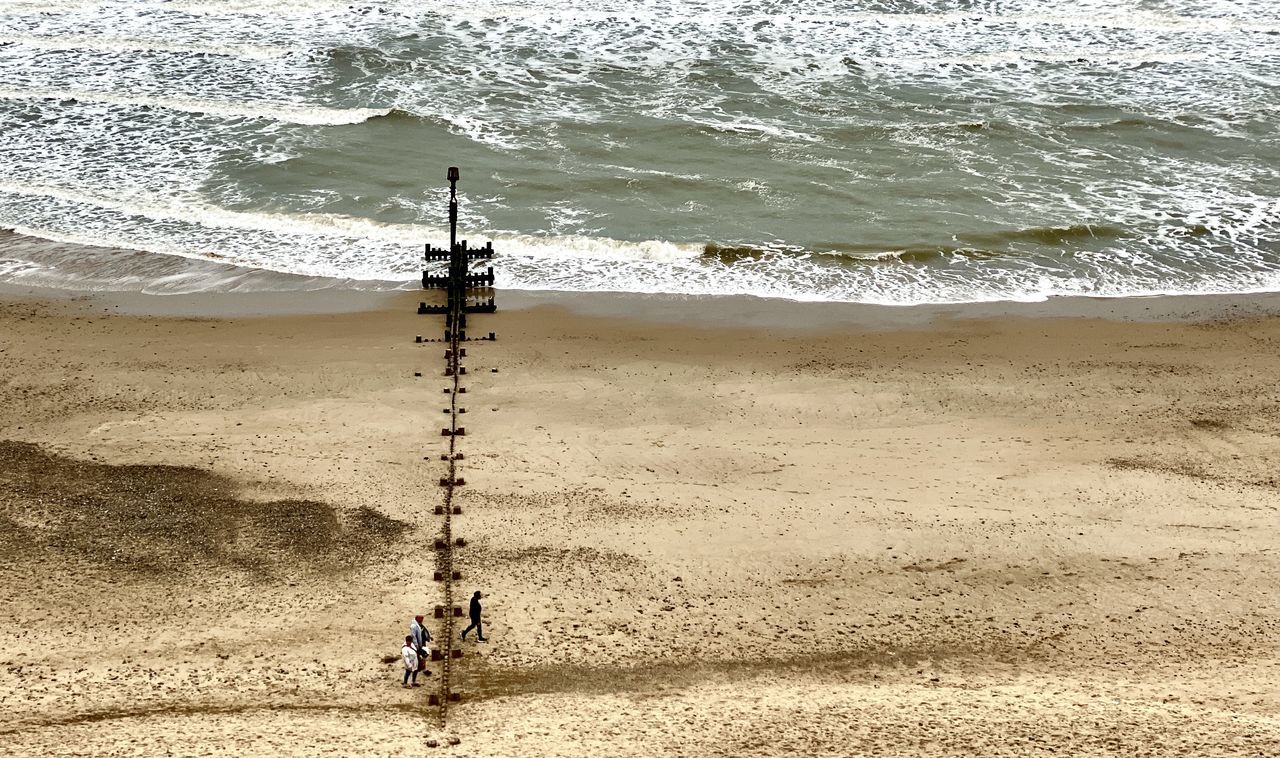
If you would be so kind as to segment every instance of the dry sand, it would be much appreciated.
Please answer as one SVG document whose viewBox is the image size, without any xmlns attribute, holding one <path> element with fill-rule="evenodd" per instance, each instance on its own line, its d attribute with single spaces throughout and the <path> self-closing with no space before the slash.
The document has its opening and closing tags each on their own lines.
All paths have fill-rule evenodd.
<svg viewBox="0 0 1280 758">
<path fill-rule="evenodd" d="M 919 311 L 856 311 L 757 301 L 733 329 L 729 304 L 645 301 L 653 319 L 620 318 L 597 296 L 591 318 L 545 304 L 476 318 L 471 331 L 498 331 L 499 342 L 469 345 L 461 517 L 461 595 L 485 591 L 487 646 L 468 642 L 459 677 L 463 697 L 442 729 L 422 690 L 400 689 L 395 655 L 411 614 L 437 603 L 430 511 L 440 501 L 443 346 L 411 341 L 439 330 L 404 296 L 367 300 L 368 311 L 231 317 L 141 315 L 196 298 L 55 301 L 9 296 L 0 306 L 0 662 L 0 752 L 9 755 L 159 754 L 450 755 L 1280 755 L 1280 485 L 1274 463 L 1280 450 L 1280 320 L 1253 300 L 1156 303 L 1158 311 L 1198 310 L 1215 318 L 1144 321 L 1053 315 L 1053 308 L 955 318 Z"/>
</svg>

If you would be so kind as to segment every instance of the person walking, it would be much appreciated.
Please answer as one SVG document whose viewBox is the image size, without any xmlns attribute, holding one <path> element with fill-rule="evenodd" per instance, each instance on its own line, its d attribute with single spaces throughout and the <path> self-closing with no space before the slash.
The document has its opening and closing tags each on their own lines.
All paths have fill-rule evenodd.
<svg viewBox="0 0 1280 758">
<path fill-rule="evenodd" d="M 476 591 L 471 598 L 469 612 L 471 624 L 461 632 L 461 637 L 464 641 L 468 632 L 475 628 L 477 635 L 477 641 L 482 642 L 488 641 L 483 635 L 482 619 L 481 616 L 482 610 L 480 601 L 481 595 L 481 591 Z"/>
<path fill-rule="evenodd" d="M 402 683 L 402 687 L 407 688 L 420 686 L 416 681 L 419 668 L 419 658 L 417 650 L 414 645 L 414 641 L 412 636 L 406 636 L 404 645 L 401 650 L 404 668 L 404 673 Z M 412 677 L 412 685 L 409 683 Z"/>
</svg>

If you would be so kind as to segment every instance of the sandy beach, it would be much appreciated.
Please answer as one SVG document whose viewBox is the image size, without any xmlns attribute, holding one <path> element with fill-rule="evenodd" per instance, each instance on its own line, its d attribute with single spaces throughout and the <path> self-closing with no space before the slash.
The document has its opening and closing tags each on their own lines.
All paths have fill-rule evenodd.
<svg viewBox="0 0 1280 758">
<path fill-rule="evenodd" d="M 487 644 L 464 643 L 447 725 L 425 703 L 433 688 L 401 689 L 396 655 L 411 617 L 437 604 L 430 512 L 440 502 L 441 344 L 413 342 L 440 331 L 439 319 L 414 314 L 418 294 L 51 298 L 11 292 L 0 298 L 0 510 L 0 751 L 7 755 L 594 755 L 1265 756 L 1280 754 L 1280 398 L 1280 300 L 1273 296 L 1097 301 L 939 309 L 852 307 L 772 301 L 515 295 L 471 328 L 499 339 L 468 346 L 464 487 L 458 490 L 462 596 L 484 592 Z"/>
</svg>

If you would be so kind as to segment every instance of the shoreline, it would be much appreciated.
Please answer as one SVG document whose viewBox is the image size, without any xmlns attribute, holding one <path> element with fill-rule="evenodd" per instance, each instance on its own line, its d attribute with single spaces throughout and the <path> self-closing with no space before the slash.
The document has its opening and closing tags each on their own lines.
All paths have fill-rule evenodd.
<svg viewBox="0 0 1280 758">
<path fill-rule="evenodd" d="M 614 291 L 521 290 L 499 287 L 500 308 L 510 310 L 552 307 L 587 316 L 633 318 L 654 323 L 807 331 L 917 328 L 949 320 L 1001 318 L 1097 318 L 1120 321 L 1209 320 L 1280 315 L 1280 291 L 1116 296 L 1056 296 L 1034 301 L 1007 300 L 955 303 L 887 304 L 800 300 L 743 295 L 692 295 Z M 118 278 L 127 275 L 134 281 L 134 289 L 77 289 L 0 280 L 0 297 L 86 302 L 116 313 L 144 316 L 201 317 L 249 317 L 370 312 L 397 302 L 408 304 L 433 296 L 418 289 L 416 279 L 367 281 L 354 288 L 354 280 L 294 274 L 181 256 L 56 242 L 0 228 L 0 254 L 5 247 L 87 256 L 98 277 Z"/>
<path fill-rule="evenodd" d="M 1198 321 L 1280 316 L 1280 292 L 1116 297 L 1061 296 L 1034 302 L 1006 301 L 951 304 L 894 305 L 802 301 L 741 295 L 701 296 L 637 293 L 511 290 L 498 288 L 499 309 L 517 311 L 550 308 L 589 317 L 629 318 L 647 322 L 716 328 L 727 327 L 823 332 L 924 328 L 935 323 L 956 320 L 1070 318 L 1129 322 Z M 393 307 L 412 308 L 415 302 L 436 296 L 419 289 L 362 290 L 339 289 L 153 294 L 131 291 L 81 291 L 0 283 L 0 299 L 79 303 L 123 315 L 212 318 L 296 316 L 369 312 Z"/>
</svg>

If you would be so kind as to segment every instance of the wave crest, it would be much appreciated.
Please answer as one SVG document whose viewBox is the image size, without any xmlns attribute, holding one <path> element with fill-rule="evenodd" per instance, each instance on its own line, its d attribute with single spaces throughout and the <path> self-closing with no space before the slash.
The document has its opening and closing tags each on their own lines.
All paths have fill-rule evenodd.
<svg viewBox="0 0 1280 758">
<path fill-rule="evenodd" d="M 232 57 L 250 60 L 270 60 L 282 58 L 295 51 L 282 46 L 244 44 L 208 45 L 172 43 L 151 39 L 140 39 L 120 37 L 95 37 L 72 35 L 53 36 L 33 35 L 0 36 L 0 45 L 16 45 L 50 51 L 78 51 L 83 50 L 103 52 L 159 52 Z"/>
<path fill-rule="evenodd" d="M 1085 240 L 1116 239 L 1127 235 L 1126 230 L 1120 227 L 1102 224 L 1076 224 L 1067 226 L 1053 226 L 1035 227 L 991 233 L 975 233 L 958 235 L 959 240 L 980 244 L 996 244 L 1014 242 L 1030 242 L 1048 245 L 1059 245 L 1074 241 Z"/>
<path fill-rule="evenodd" d="M 127 95 L 81 90 L 29 90 L 0 88 L 0 100 L 48 100 L 73 103 L 86 102 L 128 107 L 159 108 L 189 113 L 231 118 L 265 119 L 302 125 L 347 125 L 361 123 L 373 118 L 391 114 L 393 109 L 338 109 L 307 105 L 258 102 L 239 102 L 140 95 Z"/>
</svg>

